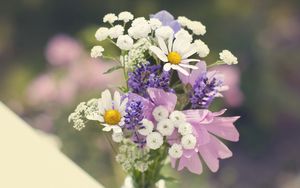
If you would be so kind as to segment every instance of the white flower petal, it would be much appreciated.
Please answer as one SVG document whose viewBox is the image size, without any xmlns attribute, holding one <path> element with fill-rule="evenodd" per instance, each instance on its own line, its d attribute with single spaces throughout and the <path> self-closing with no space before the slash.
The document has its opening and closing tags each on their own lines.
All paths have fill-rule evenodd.
<svg viewBox="0 0 300 188">
<path fill-rule="evenodd" d="M 161 49 L 155 46 L 150 46 L 150 48 L 149 48 L 160 60 L 164 62 L 168 62 L 168 61 L 167 57 Z"/>
<path fill-rule="evenodd" d="M 165 42 L 161 37 L 157 37 L 158 42 L 159 46 L 164 53 L 167 54 L 168 54 L 168 50 Z"/>
<path fill-rule="evenodd" d="M 104 129 L 103 127 L 102 131 L 108 132 L 112 130 L 112 126 L 108 125 L 104 125 Z"/>
<path fill-rule="evenodd" d="M 102 91 L 102 96 L 101 101 L 102 99 L 102 104 L 103 104 L 105 109 L 107 110 L 108 109 L 112 109 L 112 99 L 110 91 L 107 89 L 103 92 Z"/>
<path fill-rule="evenodd" d="M 173 34 L 168 40 L 168 48 L 170 53 L 172 51 L 173 39 L 174 39 L 173 36 Z"/>
<path fill-rule="evenodd" d="M 121 133 L 122 131 L 122 129 L 118 126 L 112 126 L 113 132 L 116 133 Z"/>
<path fill-rule="evenodd" d="M 179 64 L 179 66 L 192 69 L 196 69 L 194 70 L 198 69 L 198 67 L 193 65 L 185 64 L 181 64 L 183 63 Z"/>
<path fill-rule="evenodd" d="M 185 59 L 191 56 L 197 52 L 198 50 L 195 45 L 191 45 L 190 49 L 185 53 L 183 54 L 182 58 Z"/>
<path fill-rule="evenodd" d="M 100 114 L 104 114 L 105 112 L 105 108 L 103 104 L 101 99 L 99 99 L 98 102 L 98 107 Z"/>
<path fill-rule="evenodd" d="M 121 112 L 124 112 L 126 108 L 126 105 L 128 101 L 128 98 L 125 98 L 122 102 L 119 108 L 120 113 Z"/>
<path fill-rule="evenodd" d="M 171 64 L 170 63 L 166 63 L 163 68 L 165 72 L 166 71 L 170 71 L 171 67 Z"/>
<path fill-rule="evenodd" d="M 185 59 L 180 62 L 185 64 L 191 62 L 197 62 L 201 60 L 198 59 Z"/>
<path fill-rule="evenodd" d="M 119 109 L 120 105 L 121 97 L 119 92 L 117 91 L 115 91 L 114 96 L 114 109 Z"/>
<path fill-rule="evenodd" d="M 189 75 L 188 71 L 184 69 L 177 65 L 172 65 L 172 69 L 177 70 L 183 74 L 187 76 Z"/>
</svg>

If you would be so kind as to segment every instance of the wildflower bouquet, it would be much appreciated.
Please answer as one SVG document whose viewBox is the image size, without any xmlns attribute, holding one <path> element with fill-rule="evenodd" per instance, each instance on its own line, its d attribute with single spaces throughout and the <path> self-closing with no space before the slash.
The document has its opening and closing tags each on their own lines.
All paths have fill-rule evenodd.
<svg viewBox="0 0 300 188">
<path fill-rule="evenodd" d="M 224 159 L 232 156 L 231 152 L 219 138 L 231 141 L 238 141 L 240 135 L 233 124 L 239 117 L 223 117 L 225 110 L 213 112 L 208 109 L 210 105 L 216 97 L 222 97 L 222 91 L 229 89 L 224 83 L 223 74 L 210 68 L 222 64 L 238 64 L 237 58 L 228 50 L 223 50 L 220 54 L 220 59 L 214 63 L 208 64 L 201 59 L 208 55 L 210 50 L 206 44 L 199 38 L 206 33 L 206 27 L 200 22 L 191 20 L 181 16 L 176 19 L 166 11 L 161 11 L 151 16 L 149 20 L 143 17 L 136 18 L 129 12 L 122 12 L 117 16 L 113 14 L 107 14 L 102 20 L 111 27 L 100 27 L 96 32 L 95 36 L 98 41 L 108 40 L 120 49 L 120 57 L 107 57 L 118 61 L 119 65 L 109 69 L 106 73 L 121 69 L 124 74 L 126 85 L 120 87 L 113 94 L 108 90 L 103 91 L 100 98 L 91 99 L 87 102 L 81 102 L 68 119 L 74 123 L 74 129 L 80 130 L 85 127 L 86 120 L 92 120 L 97 122 L 106 135 L 111 133 L 110 141 L 119 145 L 116 157 L 116 161 L 121 165 L 129 178 L 124 182 L 132 187 L 145 188 L 154 187 L 157 182 L 161 184 L 163 180 L 171 179 L 161 174 L 162 167 L 166 164 L 168 159 L 172 167 L 179 171 L 185 169 L 197 174 L 202 174 L 202 165 L 201 160 L 205 162 L 211 171 L 216 172 L 219 167 L 219 159 Z M 99 45 L 92 47 L 91 56 L 95 58 L 101 57 L 106 58 L 103 47 Z"/>
</svg>

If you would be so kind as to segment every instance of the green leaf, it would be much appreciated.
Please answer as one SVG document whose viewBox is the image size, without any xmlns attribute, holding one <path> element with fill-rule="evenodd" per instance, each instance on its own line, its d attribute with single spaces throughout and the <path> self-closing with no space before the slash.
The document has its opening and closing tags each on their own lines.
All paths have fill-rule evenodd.
<svg viewBox="0 0 300 188">
<path fill-rule="evenodd" d="M 123 68 L 123 66 L 117 65 L 119 66 L 115 66 L 109 69 L 102 74 L 107 74 L 112 72 Z"/>
</svg>

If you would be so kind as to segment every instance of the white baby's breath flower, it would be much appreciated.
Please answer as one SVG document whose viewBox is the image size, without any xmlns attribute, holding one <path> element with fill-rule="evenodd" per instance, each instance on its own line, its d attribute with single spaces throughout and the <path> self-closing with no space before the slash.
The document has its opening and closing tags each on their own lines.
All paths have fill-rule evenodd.
<svg viewBox="0 0 300 188">
<path fill-rule="evenodd" d="M 148 23 L 146 19 L 143 17 L 139 17 L 133 20 L 131 25 L 134 27 L 136 26 L 143 25 Z"/>
<path fill-rule="evenodd" d="M 118 18 L 115 14 L 111 13 L 110 13 L 108 14 L 107 14 L 104 16 L 103 21 L 104 23 L 109 22 L 107 23 L 113 24 Z"/>
<path fill-rule="evenodd" d="M 133 14 L 127 11 L 126 11 L 119 13 L 118 18 L 118 19 L 122 21 L 127 22 L 133 19 L 134 18 Z"/>
<path fill-rule="evenodd" d="M 109 35 L 112 39 L 117 38 L 121 35 L 123 35 L 124 29 L 124 27 L 120 25 L 116 25 L 116 26 L 110 28 L 109 31 Z"/>
<path fill-rule="evenodd" d="M 109 31 L 109 29 L 105 27 L 100 27 L 97 31 L 96 30 L 95 37 L 98 41 L 102 41 L 104 40 L 108 37 Z"/>
<path fill-rule="evenodd" d="M 174 127 L 173 122 L 169 119 L 165 119 L 160 121 L 159 121 L 157 125 L 157 130 L 164 136 L 169 136 L 173 133 L 174 129 Z"/>
<path fill-rule="evenodd" d="M 188 134 L 186 135 L 181 138 L 181 143 L 184 149 L 194 149 L 196 145 L 196 138 L 195 136 L 191 134 Z"/>
<path fill-rule="evenodd" d="M 179 16 L 177 20 L 180 24 L 180 25 L 184 27 L 190 24 L 191 20 L 186 17 L 182 16 Z"/>
<path fill-rule="evenodd" d="M 236 57 L 228 50 L 223 50 L 220 54 L 219 52 L 220 59 L 225 63 L 229 65 L 236 64 L 238 63 L 237 57 Z"/>
<path fill-rule="evenodd" d="M 147 119 L 143 119 L 142 122 L 142 124 L 143 128 L 137 131 L 141 134 L 141 135 L 146 136 L 150 134 L 153 130 L 154 126 L 152 122 L 153 121 L 151 121 Z"/>
<path fill-rule="evenodd" d="M 158 106 L 153 110 L 152 115 L 153 115 L 155 120 L 158 121 L 165 119 L 167 119 L 169 114 L 168 110 L 164 107 L 162 106 Z"/>
<path fill-rule="evenodd" d="M 200 57 L 206 57 L 209 53 L 210 51 L 208 47 L 202 40 L 198 39 L 199 40 L 195 40 L 194 43 L 197 49 L 197 52 Z"/>
<path fill-rule="evenodd" d="M 190 42 L 192 42 L 193 39 L 191 34 L 186 30 L 185 29 L 181 29 L 175 34 L 175 38 L 181 38 Z"/>
<path fill-rule="evenodd" d="M 185 114 L 179 111 L 174 111 L 170 114 L 170 118 L 173 122 L 175 127 L 178 127 L 179 124 L 186 121 L 186 117 Z"/>
<path fill-rule="evenodd" d="M 179 144 L 175 144 L 177 143 L 173 144 L 170 148 L 168 152 L 170 156 L 171 157 L 176 159 L 181 157 L 183 153 L 182 146 Z"/>
<path fill-rule="evenodd" d="M 192 134 L 192 127 L 190 123 L 186 122 L 179 124 L 178 128 L 178 132 L 182 135 L 183 135 L 183 136 L 188 134 Z"/>
<path fill-rule="evenodd" d="M 120 143 L 123 139 L 123 132 L 115 132 L 117 133 L 113 133 L 112 136 L 112 140 L 117 143 Z"/>
<path fill-rule="evenodd" d="M 128 35 L 122 35 L 118 37 L 116 45 L 122 50 L 130 50 L 132 48 L 134 40 L 133 42 L 133 39 Z"/>
<path fill-rule="evenodd" d="M 204 35 L 206 32 L 206 28 L 201 22 L 197 21 L 192 21 L 188 23 L 187 27 L 191 30 L 192 30 L 192 32 L 196 35 Z"/>
<path fill-rule="evenodd" d="M 174 32 L 172 28 L 168 26 L 163 26 L 159 27 L 159 28 L 155 30 L 155 33 L 156 37 L 159 37 L 165 40 L 166 39 L 171 38 L 169 37 L 173 36 Z"/>
<path fill-rule="evenodd" d="M 160 147 L 163 143 L 163 137 L 160 133 L 156 132 L 153 132 L 149 134 L 146 139 L 146 143 L 147 147 L 149 147 L 151 149 L 155 150 L 159 148 L 160 148 Z"/>
<path fill-rule="evenodd" d="M 91 49 L 91 53 L 90 54 L 92 58 L 102 57 L 100 56 L 104 55 L 101 53 L 105 50 L 104 49 L 102 46 L 95 46 Z"/>
<path fill-rule="evenodd" d="M 154 30 L 161 26 L 162 24 L 160 20 L 155 18 L 151 18 L 149 21 L 149 23 L 151 27 L 152 30 Z"/>
<path fill-rule="evenodd" d="M 128 29 L 128 34 L 135 39 L 138 39 L 147 37 L 151 31 L 151 27 L 150 25 L 145 18 L 141 17 L 136 19 L 132 22 L 132 26 Z"/>
</svg>

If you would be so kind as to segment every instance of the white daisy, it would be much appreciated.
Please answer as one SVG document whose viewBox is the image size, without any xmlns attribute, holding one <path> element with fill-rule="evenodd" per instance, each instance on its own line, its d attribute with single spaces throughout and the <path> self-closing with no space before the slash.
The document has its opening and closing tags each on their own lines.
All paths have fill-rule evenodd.
<svg viewBox="0 0 300 188">
<path fill-rule="evenodd" d="M 113 130 L 114 133 L 118 133 L 122 132 L 121 126 L 124 124 L 124 118 L 126 106 L 128 99 L 121 100 L 121 96 L 119 92 L 115 91 L 113 99 L 109 90 L 104 90 L 106 91 L 102 92 L 101 98 L 98 102 L 98 106 L 99 112 L 88 118 L 91 120 L 97 120 L 101 122 L 101 124 L 105 127 L 101 130 L 108 132 L 112 130 Z"/>
<path fill-rule="evenodd" d="M 219 52 L 220 59 L 225 63 L 229 65 L 233 64 L 237 64 L 238 62 L 237 57 L 236 57 L 228 50 L 223 50 L 220 54 Z"/>
<path fill-rule="evenodd" d="M 193 62 L 200 61 L 197 59 L 189 59 L 187 58 L 191 56 L 197 52 L 197 50 L 196 46 L 191 44 L 190 41 L 189 41 L 184 38 L 178 37 L 173 40 L 173 36 L 171 36 L 168 40 L 168 44 L 166 44 L 164 40 L 160 37 L 157 37 L 159 47 L 155 46 L 150 46 L 150 50 L 162 61 L 165 62 L 164 67 L 163 67 L 165 71 L 169 71 L 171 69 L 177 70 L 183 74 L 189 76 L 189 72 L 184 68 L 197 69 L 198 69 L 198 67 L 193 65 L 190 65 L 189 62 Z"/>
</svg>

